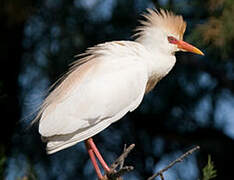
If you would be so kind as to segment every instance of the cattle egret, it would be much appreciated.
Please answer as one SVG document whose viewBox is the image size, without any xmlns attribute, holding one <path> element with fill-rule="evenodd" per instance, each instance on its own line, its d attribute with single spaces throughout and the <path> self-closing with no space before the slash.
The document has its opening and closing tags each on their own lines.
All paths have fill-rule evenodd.
<svg viewBox="0 0 234 180">
<path fill-rule="evenodd" d="M 136 41 L 114 41 L 96 45 L 90 48 L 83 54 L 79 56 L 79 60 L 74 62 L 69 70 L 59 81 L 47 97 L 41 106 L 35 121 L 39 120 L 39 132 L 46 143 L 47 141 L 47 153 L 51 154 L 74 145 L 81 141 L 85 140 L 85 144 L 96 172 L 99 179 L 104 179 L 96 161 L 98 159 L 106 172 L 110 172 L 110 169 L 103 159 L 95 145 L 91 137 L 103 130 L 113 123 L 122 118 L 127 112 L 135 110 L 141 102 L 145 94 L 154 88 L 158 81 L 168 74 L 176 62 L 175 51 L 186 51 L 204 55 L 200 50 L 182 40 L 186 27 L 186 23 L 181 16 L 177 15 L 165 10 L 149 10 L 144 16 L 145 20 L 141 22 L 141 26 L 136 29 Z"/>
</svg>

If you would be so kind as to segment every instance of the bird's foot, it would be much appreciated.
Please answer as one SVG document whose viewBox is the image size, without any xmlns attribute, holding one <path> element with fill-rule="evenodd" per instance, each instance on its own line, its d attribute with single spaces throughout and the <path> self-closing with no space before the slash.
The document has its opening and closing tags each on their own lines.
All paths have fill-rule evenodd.
<svg viewBox="0 0 234 180">
<path fill-rule="evenodd" d="M 122 154 L 114 161 L 110 167 L 110 171 L 107 173 L 106 174 L 107 180 L 122 180 L 122 178 L 121 176 L 128 172 L 132 171 L 135 168 L 132 166 L 124 166 L 124 163 L 125 159 L 131 151 L 135 146 L 135 144 L 131 144 L 133 145 L 130 145 L 127 149 L 125 144 L 124 149 L 124 150 Z"/>
<path fill-rule="evenodd" d="M 88 151 L 91 161 L 97 174 L 99 180 L 122 180 L 122 178 L 121 176 L 126 173 L 133 170 L 135 168 L 132 166 L 122 166 L 124 165 L 124 161 L 127 156 L 130 152 L 135 146 L 134 144 L 130 145 L 127 149 L 125 144 L 123 153 L 114 161 L 110 167 L 108 167 L 108 166 L 102 157 L 95 144 L 94 143 L 92 138 L 90 138 L 85 141 L 85 144 Z M 105 175 L 103 176 L 96 160 L 96 156 L 97 158 L 105 171 Z"/>
</svg>

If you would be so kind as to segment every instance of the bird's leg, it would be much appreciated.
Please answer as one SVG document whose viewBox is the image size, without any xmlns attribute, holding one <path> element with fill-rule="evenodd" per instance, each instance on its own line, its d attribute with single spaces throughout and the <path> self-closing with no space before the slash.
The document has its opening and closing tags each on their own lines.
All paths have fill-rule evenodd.
<svg viewBox="0 0 234 180">
<path fill-rule="evenodd" d="M 94 143 L 92 138 L 87 139 L 86 141 L 89 145 L 93 151 L 96 155 L 102 166 L 106 172 L 110 172 L 110 169 L 102 157 L 95 144 L 96 143 Z"/>
<path fill-rule="evenodd" d="M 92 163 L 97 174 L 99 180 L 100 178 L 100 180 L 103 179 L 103 177 L 99 167 L 96 160 L 94 152 L 89 143 L 87 139 L 85 142 L 86 147 Z"/>
</svg>

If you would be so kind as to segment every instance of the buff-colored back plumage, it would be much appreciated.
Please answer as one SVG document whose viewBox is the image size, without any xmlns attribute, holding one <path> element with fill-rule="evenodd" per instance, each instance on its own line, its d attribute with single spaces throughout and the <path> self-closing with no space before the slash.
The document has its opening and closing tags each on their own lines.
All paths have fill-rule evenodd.
<svg viewBox="0 0 234 180">
<path fill-rule="evenodd" d="M 93 66 L 97 64 L 98 62 L 98 57 L 101 55 L 102 47 L 98 45 L 88 49 L 85 53 L 76 56 L 74 56 L 79 58 L 83 57 L 72 63 L 70 67 L 68 72 L 66 73 L 51 86 L 49 90 L 51 91 L 46 98 L 42 104 L 39 108 L 39 113 L 38 111 L 37 115 L 32 122 L 32 124 L 38 121 L 40 118 L 42 114 L 49 105 L 54 104 L 55 104 L 65 98 L 67 93 L 71 90 L 74 83 L 80 81 L 85 73 Z"/>
<path fill-rule="evenodd" d="M 152 28 L 160 28 L 169 33 L 177 35 L 181 41 L 183 39 L 183 35 L 186 29 L 186 22 L 184 21 L 182 16 L 178 15 L 176 15 L 172 12 L 166 10 L 160 9 L 159 11 L 150 9 L 147 9 L 147 12 L 149 13 L 143 14 L 143 18 L 144 16 L 146 20 L 140 21 L 142 25 L 135 30 L 137 31 L 136 36 L 140 36 L 144 35 L 145 32 L 146 34 L 147 29 Z"/>
</svg>

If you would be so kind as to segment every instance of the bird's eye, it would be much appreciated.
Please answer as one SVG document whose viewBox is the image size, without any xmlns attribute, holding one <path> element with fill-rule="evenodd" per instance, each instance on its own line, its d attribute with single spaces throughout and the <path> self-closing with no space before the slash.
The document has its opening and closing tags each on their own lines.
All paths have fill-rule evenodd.
<svg viewBox="0 0 234 180">
<path fill-rule="evenodd" d="M 177 44 L 178 40 L 172 36 L 168 36 L 168 39 L 169 43 L 173 44 Z"/>
</svg>

